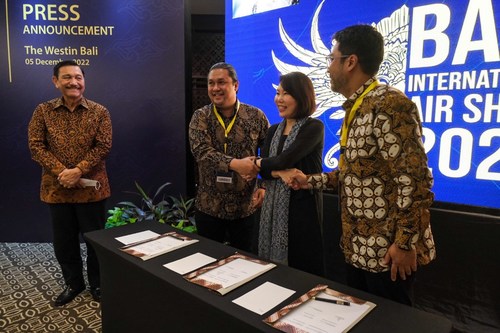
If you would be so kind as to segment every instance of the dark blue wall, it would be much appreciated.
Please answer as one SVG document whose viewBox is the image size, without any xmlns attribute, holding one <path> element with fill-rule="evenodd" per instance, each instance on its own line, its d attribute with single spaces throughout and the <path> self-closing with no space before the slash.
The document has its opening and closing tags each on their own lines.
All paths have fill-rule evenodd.
<svg viewBox="0 0 500 333">
<path fill-rule="evenodd" d="M 51 239 L 51 229 L 47 206 L 39 201 L 40 166 L 31 160 L 27 142 L 27 126 L 33 111 L 38 103 L 60 96 L 51 81 L 53 65 L 36 65 L 36 60 L 67 59 L 84 59 L 83 66 L 86 73 L 86 97 L 107 106 L 111 114 L 113 126 L 113 147 L 107 163 L 112 189 L 112 197 L 107 201 L 110 208 L 119 201 L 135 199 L 123 191 L 135 190 L 134 181 L 138 181 L 146 190 L 153 191 L 166 181 L 171 181 L 170 191 L 172 195 L 186 192 L 186 109 L 190 109 L 189 95 L 186 91 L 186 78 L 190 77 L 186 59 L 186 46 L 189 35 L 186 31 L 187 4 L 182 0 L 172 0 L 167 2 L 127 1 L 114 0 L 108 1 L 91 0 L 83 2 L 51 1 L 55 6 L 77 4 L 78 21 L 71 21 L 72 14 L 64 7 L 49 8 L 45 1 L 10 1 L 7 14 L 3 5 L 0 9 L 0 139 L 0 212 L 0 242 L 46 241 Z M 113 26 L 112 35 L 78 35 L 30 34 L 22 33 L 27 26 Z M 46 54 L 45 46 L 78 48 L 78 55 L 58 56 Z M 23 5 L 44 4 L 45 14 L 36 15 L 23 12 Z M 81 54 L 80 46 L 97 47 L 98 55 Z M 27 54 L 26 46 L 43 49 L 42 54 Z M 61 21 L 64 16 L 60 11 L 70 13 L 69 18 Z M 50 18 L 48 12 L 54 10 Z M 33 59 L 34 65 L 28 63 Z"/>
</svg>

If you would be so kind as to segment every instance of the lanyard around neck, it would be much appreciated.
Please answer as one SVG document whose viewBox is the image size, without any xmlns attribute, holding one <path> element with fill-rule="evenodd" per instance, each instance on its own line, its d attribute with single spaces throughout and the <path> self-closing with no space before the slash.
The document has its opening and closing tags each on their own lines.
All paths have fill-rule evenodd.
<svg viewBox="0 0 500 333">
<path fill-rule="evenodd" d="M 226 139 L 224 143 L 224 153 L 226 153 L 227 149 L 227 138 L 235 122 L 239 110 L 240 104 L 239 100 L 238 102 L 237 100 L 236 107 L 236 111 L 231 121 L 227 127 L 226 126 L 221 116 L 214 105 L 213 106 L 214 113 L 219 123 L 220 123 L 224 130 L 224 134 Z"/>
<path fill-rule="evenodd" d="M 344 152 L 347 144 L 348 130 L 353 120 L 355 115 L 363 100 L 366 95 L 377 86 L 379 82 L 376 80 L 370 84 L 365 90 L 355 101 L 349 113 L 348 117 L 344 118 L 342 125 L 341 134 L 341 138 L 340 142 L 341 146 L 341 156 Z M 339 161 L 339 165 L 343 164 L 342 163 L 343 158 L 342 155 Z"/>
</svg>

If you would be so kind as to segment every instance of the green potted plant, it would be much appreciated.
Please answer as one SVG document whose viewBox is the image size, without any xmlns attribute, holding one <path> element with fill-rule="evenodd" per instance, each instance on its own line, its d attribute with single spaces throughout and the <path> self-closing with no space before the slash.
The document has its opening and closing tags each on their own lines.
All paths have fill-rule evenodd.
<svg viewBox="0 0 500 333">
<path fill-rule="evenodd" d="M 134 223 L 137 221 L 137 217 L 132 217 L 128 210 L 123 207 L 114 207 L 113 209 L 109 210 L 108 211 L 109 216 L 108 217 L 105 226 L 105 228 L 109 228 Z"/>
<path fill-rule="evenodd" d="M 161 185 L 151 197 L 137 182 L 134 183 L 138 191 L 132 192 L 126 192 L 140 197 L 140 203 L 137 204 L 131 201 L 125 201 L 119 202 L 117 207 L 108 211 L 109 215 L 105 228 L 107 228 L 145 221 L 157 221 L 161 223 L 165 223 L 188 232 L 196 232 L 196 228 L 194 218 L 194 199 L 184 199 L 181 195 L 179 198 L 172 196 L 165 197 L 164 189 L 172 183 L 168 182 Z"/>
<path fill-rule="evenodd" d="M 172 203 L 171 206 L 171 210 L 167 216 L 167 220 L 173 227 L 181 229 L 188 232 L 195 232 L 197 231 L 194 218 L 194 198 L 188 199 L 184 199 L 180 194 L 179 198 L 172 196 L 169 197 Z"/>
</svg>

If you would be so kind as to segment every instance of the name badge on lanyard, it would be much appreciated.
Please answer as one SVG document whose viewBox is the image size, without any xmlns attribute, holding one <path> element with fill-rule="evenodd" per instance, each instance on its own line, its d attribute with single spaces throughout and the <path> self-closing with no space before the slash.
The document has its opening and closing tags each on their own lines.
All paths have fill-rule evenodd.
<svg viewBox="0 0 500 333">
<path fill-rule="evenodd" d="M 216 117 L 218 121 L 224 130 L 225 139 L 224 146 L 224 154 L 228 153 L 227 152 L 227 139 L 230 132 L 236 120 L 238 113 L 240 105 L 240 103 L 237 99 L 236 106 L 236 110 L 234 115 L 227 128 L 221 116 L 218 112 L 214 104 L 213 106 L 213 110 Z"/>
<path fill-rule="evenodd" d="M 232 184 L 233 182 L 233 178 L 234 174 L 231 170 L 231 172 L 217 172 L 216 177 L 216 181 L 217 183 Z"/>
<path fill-rule="evenodd" d="M 235 114 L 227 127 L 226 126 L 222 118 L 218 112 L 214 104 L 213 106 L 213 110 L 216 117 L 218 121 L 224 130 L 225 139 L 224 146 L 224 154 L 228 153 L 227 152 L 227 139 L 230 132 L 236 120 L 240 105 L 239 101 L 237 101 L 236 106 L 236 110 Z M 216 182 L 224 184 L 233 184 L 234 172 L 231 171 L 227 172 L 216 172 Z"/>
</svg>

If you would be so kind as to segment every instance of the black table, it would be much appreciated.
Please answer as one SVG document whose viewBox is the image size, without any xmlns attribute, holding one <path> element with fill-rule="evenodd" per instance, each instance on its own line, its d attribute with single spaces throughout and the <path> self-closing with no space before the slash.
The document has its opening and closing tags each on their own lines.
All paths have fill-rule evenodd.
<svg viewBox="0 0 500 333">
<path fill-rule="evenodd" d="M 145 261 L 122 252 L 118 248 L 123 245 L 114 238 L 137 232 L 148 230 L 160 233 L 176 230 L 161 223 L 145 222 L 139 224 L 135 224 L 87 233 L 85 237 L 93 246 L 97 254 L 101 267 L 102 311 L 102 328 L 104 333 L 173 332 L 228 332 L 247 333 L 264 332 L 275 333 L 280 332 L 261 321 L 272 313 L 294 300 L 318 284 L 327 284 L 330 288 L 376 303 L 376 307 L 349 332 L 357 332 L 384 333 L 388 332 L 423 333 L 443 333 L 451 331 L 451 322 L 445 318 L 384 299 L 286 266 L 280 265 L 246 284 L 223 296 L 185 280 L 178 274 L 164 267 L 166 263 L 200 252 L 215 258 L 226 257 L 237 250 L 194 234 L 189 236 L 201 240 L 196 243 Z M 257 287 L 267 281 L 297 291 L 291 297 L 263 315 L 259 315 L 235 304 L 231 301 Z"/>
</svg>

